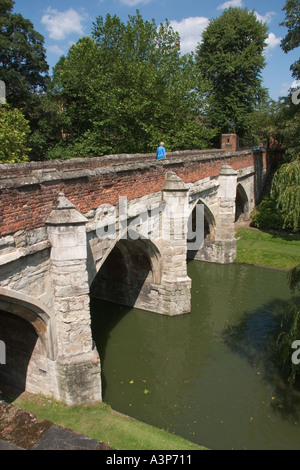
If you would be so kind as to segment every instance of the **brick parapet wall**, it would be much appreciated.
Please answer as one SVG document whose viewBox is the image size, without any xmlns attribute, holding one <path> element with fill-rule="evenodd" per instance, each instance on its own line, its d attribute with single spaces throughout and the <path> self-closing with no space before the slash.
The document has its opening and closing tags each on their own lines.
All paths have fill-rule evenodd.
<svg viewBox="0 0 300 470">
<path fill-rule="evenodd" d="M 267 161 L 265 152 L 253 152 L 249 150 L 232 153 L 227 153 L 222 150 L 200 151 L 195 150 L 170 153 L 166 160 L 156 161 L 154 154 L 136 155 L 120 155 L 95 158 L 45 162 L 33 162 L 25 164 L 0 165 L 0 236 L 12 234 L 20 230 L 30 230 L 44 226 L 46 220 L 54 206 L 55 201 L 59 192 L 63 192 L 68 199 L 75 204 L 76 208 L 84 214 L 104 203 L 115 205 L 120 196 L 126 196 L 128 200 L 141 197 L 162 190 L 165 180 L 166 171 L 172 170 L 186 183 L 191 183 L 207 177 L 217 177 L 222 164 L 226 163 L 237 170 L 255 165 L 255 160 L 259 161 L 261 166 L 266 167 Z"/>
</svg>

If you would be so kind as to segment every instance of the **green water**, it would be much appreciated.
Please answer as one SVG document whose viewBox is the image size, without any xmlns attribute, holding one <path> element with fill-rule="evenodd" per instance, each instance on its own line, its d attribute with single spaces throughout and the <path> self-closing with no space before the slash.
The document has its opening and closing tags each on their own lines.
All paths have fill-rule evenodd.
<svg viewBox="0 0 300 470">
<path fill-rule="evenodd" d="M 191 261 L 188 266 L 188 273 L 192 280 L 192 310 L 190 314 L 173 318 L 135 309 L 121 307 L 101 301 L 92 300 L 92 329 L 102 363 L 103 400 L 114 409 L 147 423 L 168 430 L 194 442 L 212 449 L 300 449 L 300 394 L 287 388 L 280 378 L 273 356 L 273 347 L 280 320 L 288 307 L 291 297 L 286 281 L 286 273 L 278 271 L 237 264 L 221 265 Z"/>
</svg>

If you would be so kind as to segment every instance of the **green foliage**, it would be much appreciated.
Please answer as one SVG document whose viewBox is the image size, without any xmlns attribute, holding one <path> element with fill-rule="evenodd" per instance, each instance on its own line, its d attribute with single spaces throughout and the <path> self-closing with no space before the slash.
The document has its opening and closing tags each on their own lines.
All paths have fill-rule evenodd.
<svg viewBox="0 0 300 470">
<path fill-rule="evenodd" d="M 282 10 L 286 12 L 285 15 L 285 20 L 279 25 L 284 26 L 289 30 L 286 35 L 281 42 L 281 46 L 284 52 L 287 53 L 291 51 L 300 46 L 300 5 L 299 0 L 287 0 Z M 300 80 L 300 58 L 290 67 L 293 77 Z"/>
<path fill-rule="evenodd" d="M 270 195 L 266 196 L 252 215 L 252 223 L 255 227 L 268 230 L 272 229 L 277 230 L 286 230 L 294 232 L 298 232 L 300 227 L 300 160 L 296 159 L 289 162 L 282 164 L 275 173 L 272 180 Z"/>
<path fill-rule="evenodd" d="M 288 283 L 290 288 L 292 292 L 295 292 L 297 290 L 299 290 L 300 292 L 300 264 L 299 264 L 289 271 L 288 276 Z"/>
<path fill-rule="evenodd" d="M 282 214 L 277 210 L 276 200 L 270 197 L 271 196 L 266 196 L 259 205 L 257 209 L 253 211 L 251 221 L 253 226 L 260 229 L 269 230 L 282 230 L 284 225 L 284 218 Z"/>
<path fill-rule="evenodd" d="M 182 122 L 182 127 L 177 130 L 174 136 L 168 136 L 167 134 L 163 140 L 167 143 L 169 149 L 171 150 L 198 149 L 205 148 L 205 141 L 208 145 L 209 140 L 213 139 L 215 135 L 215 130 L 207 128 L 198 124 L 194 121 L 189 121 L 185 122 Z"/>
<path fill-rule="evenodd" d="M 29 137 L 29 145 L 31 149 L 29 156 L 31 160 L 43 160 L 47 159 L 49 150 L 61 139 L 63 124 L 64 124 L 63 115 L 61 112 L 61 106 L 54 101 L 52 102 L 47 95 L 41 97 L 38 111 L 39 117 L 33 127 L 32 125 L 32 131 Z"/>
<path fill-rule="evenodd" d="M 276 208 L 283 214 L 284 218 L 283 228 L 290 228 L 296 233 L 300 227 L 300 160 L 299 158 L 287 163 L 283 164 L 276 172 L 273 178 L 271 192 L 272 197 L 276 200 Z"/>
<path fill-rule="evenodd" d="M 208 112 L 213 127 L 217 127 L 220 133 L 234 132 L 243 138 L 249 127 L 246 118 L 247 114 L 252 112 L 255 108 L 266 96 L 266 91 L 262 86 L 261 71 L 265 65 L 264 52 L 268 29 L 266 25 L 257 20 L 255 14 L 247 9 L 235 8 L 229 8 L 219 17 L 211 21 L 202 36 L 203 41 L 198 45 L 196 59 L 199 72 L 210 84 L 210 89 L 208 93 L 210 106 Z"/>
<path fill-rule="evenodd" d="M 300 105 L 295 105 L 291 99 L 292 91 L 291 89 L 288 96 L 282 98 L 278 101 L 274 115 L 274 130 L 273 135 L 277 143 L 277 147 L 283 149 L 285 153 L 285 158 L 287 162 L 295 158 L 299 155 L 300 149 Z"/>
<path fill-rule="evenodd" d="M 54 70 L 52 82 L 49 89 L 49 96 L 52 101 L 61 104 L 61 118 L 64 137 L 48 152 L 49 158 L 68 158 L 72 156 L 97 156 L 108 153 L 154 152 L 160 140 L 164 139 L 168 151 L 180 148 L 203 148 L 210 145 L 210 139 L 216 133 L 203 124 L 200 112 L 203 106 L 203 90 L 195 78 L 193 59 L 191 55 L 181 56 L 179 36 L 173 30 L 168 22 L 157 27 L 154 20 L 145 22 L 137 10 L 136 16 L 130 16 L 128 22 L 124 23 L 116 16 L 107 15 L 105 20 L 100 16 L 95 21 L 91 37 L 84 37 L 71 47 L 67 56 L 60 59 Z"/>
<path fill-rule="evenodd" d="M 46 90 L 48 79 L 48 65 L 45 58 L 45 50 L 43 46 L 44 39 L 42 35 L 35 31 L 33 25 L 29 20 L 25 19 L 19 14 L 12 13 L 14 2 L 10 0 L 1 0 L 0 15 L 0 79 L 4 81 L 6 85 L 7 102 L 14 107 L 22 109 L 26 117 L 30 119 L 34 118 L 38 104 L 38 93 Z"/>
<path fill-rule="evenodd" d="M 16 163 L 28 161 L 28 156 L 29 149 L 27 144 L 28 136 L 30 130 L 28 122 L 24 117 L 21 111 L 17 109 L 10 109 L 8 105 L 0 105 L 0 163 Z"/>
<path fill-rule="evenodd" d="M 300 339 L 300 308 L 298 303 L 294 300 L 283 321 L 281 327 L 281 332 L 278 337 L 277 341 L 279 358 L 280 363 L 288 382 L 292 385 L 296 382 L 296 376 L 300 374 L 300 364 L 295 364 L 292 360 L 292 349 L 291 349 L 293 342 Z M 288 272 L 288 282 L 291 292 L 300 291 L 300 263 Z"/>
<path fill-rule="evenodd" d="M 256 145 L 267 145 L 271 136 L 274 136 L 276 129 L 276 122 L 275 124 L 277 108 L 277 103 L 270 99 L 266 98 L 258 105 L 254 111 L 248 113 L 245 117 L 246 130 L 245 135 L 243 139 L 243 145 L 244 147 Z"/>
</svg>

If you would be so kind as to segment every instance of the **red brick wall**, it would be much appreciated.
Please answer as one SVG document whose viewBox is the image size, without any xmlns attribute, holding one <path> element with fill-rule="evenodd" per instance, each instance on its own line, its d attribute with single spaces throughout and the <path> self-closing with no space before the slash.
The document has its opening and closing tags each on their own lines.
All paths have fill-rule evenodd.
<svg viewBox="0 0 300 470">
<path fill-rule="evenodd" d="M 260 162 L 259 166 L 266 165 L 265 153 L 244 152 L 232 154 L 225 154 L 222 150 L 213 152 L 179 152 L 169 155 L 167 160 L 162 162 L 156 161 L 154 155 L 138 156 L 114 157 L 103 159 L 70 160 L 65 162 L 48 162 L 8 165 L 0 165 L 0 236 L 14 233 L 19 230 L 27 230 L 43 226 L 53 207 L 58 193 L 63 192 L 79 211 L 84 214 L 104 203 L 116 204 L 120 196 L 126 196 L 128 200 L 136 198 L 162 190 L 164 185 L 166 172 L 172 170 L 186 183 L 191 183 L 204 178 L 218 176 L 222 164 L 227 163 L 236 170 L 254 165 L 254 159 Z M 50 173 L 40 171 L 51 169 Z"/>
</svg>

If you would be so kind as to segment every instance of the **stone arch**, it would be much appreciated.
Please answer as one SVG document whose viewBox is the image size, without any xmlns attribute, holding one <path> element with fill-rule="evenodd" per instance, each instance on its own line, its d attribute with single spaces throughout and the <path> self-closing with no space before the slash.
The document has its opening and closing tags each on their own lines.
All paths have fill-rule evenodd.
<svg viewBox="0 0 300 470">
<path fill-rule="evenodd" d="M 236 203 L 235 222 L 239 220 L 249 220 L 249 202 L 247 194 L 244 188 L 241 183 L 238 183 L 236 191 Z"/>
<path fill-rule="evenodd" d="M 15 292 L 5 288 L 0 288 L 0 337 L 6 346 L 6 364 L 0 368 L 0 378 L 1 384 L 12 386 L 16 390 L 24 391 L 24 390 L 35 393 L 41 392 L 46 394 L 49 387 L 49 372 L 51 376 L 49 365 L 54 359 L 54 353 L 51 335 L 50 317 L 40 306 L 38 301 L 33 302 L 29 296 Z"/>
<path fill-rule="evenodd" d="M 114 243 L 106 254 L 91 285 L 90 292 L 90 296 L 130 306 L 136 306 L 140 308 L 149 304 L 149 297 L 151 290 L 151 285 L 160 285 L 162 274 L 162 265 L 160 252 L 154 243 L 149 239 L 141 238 L 137 232 L 130 230 L 121 238 Z"/>
<path fill-rule="evenodd" d="M 215 239 L 215 227 L 216 225 L 215 218 L 212 212 L 205 202 L 201 199 L 199 199 L 193 203 L 190 213 L 189 220 L 188 222 L 189 226 L 188 232 L 192 231 L 193 234 L 199 232 L 199 234 L 197 234 L 198 242 L 192 238 L 192 235 L 188 235 L 188 258 L 193 259 L 196 253 L 201 251 L 205 249 L 207 245 L 214 243 Z M 194 249 L 189 249 L 189 240 L 194 240 L 195 244 Z M 197 212 L 197 207 L 203 206 L 202 211 Z M 198 230 L 197 227 L 199 223 L 203 225 Z"/>
</svg>

